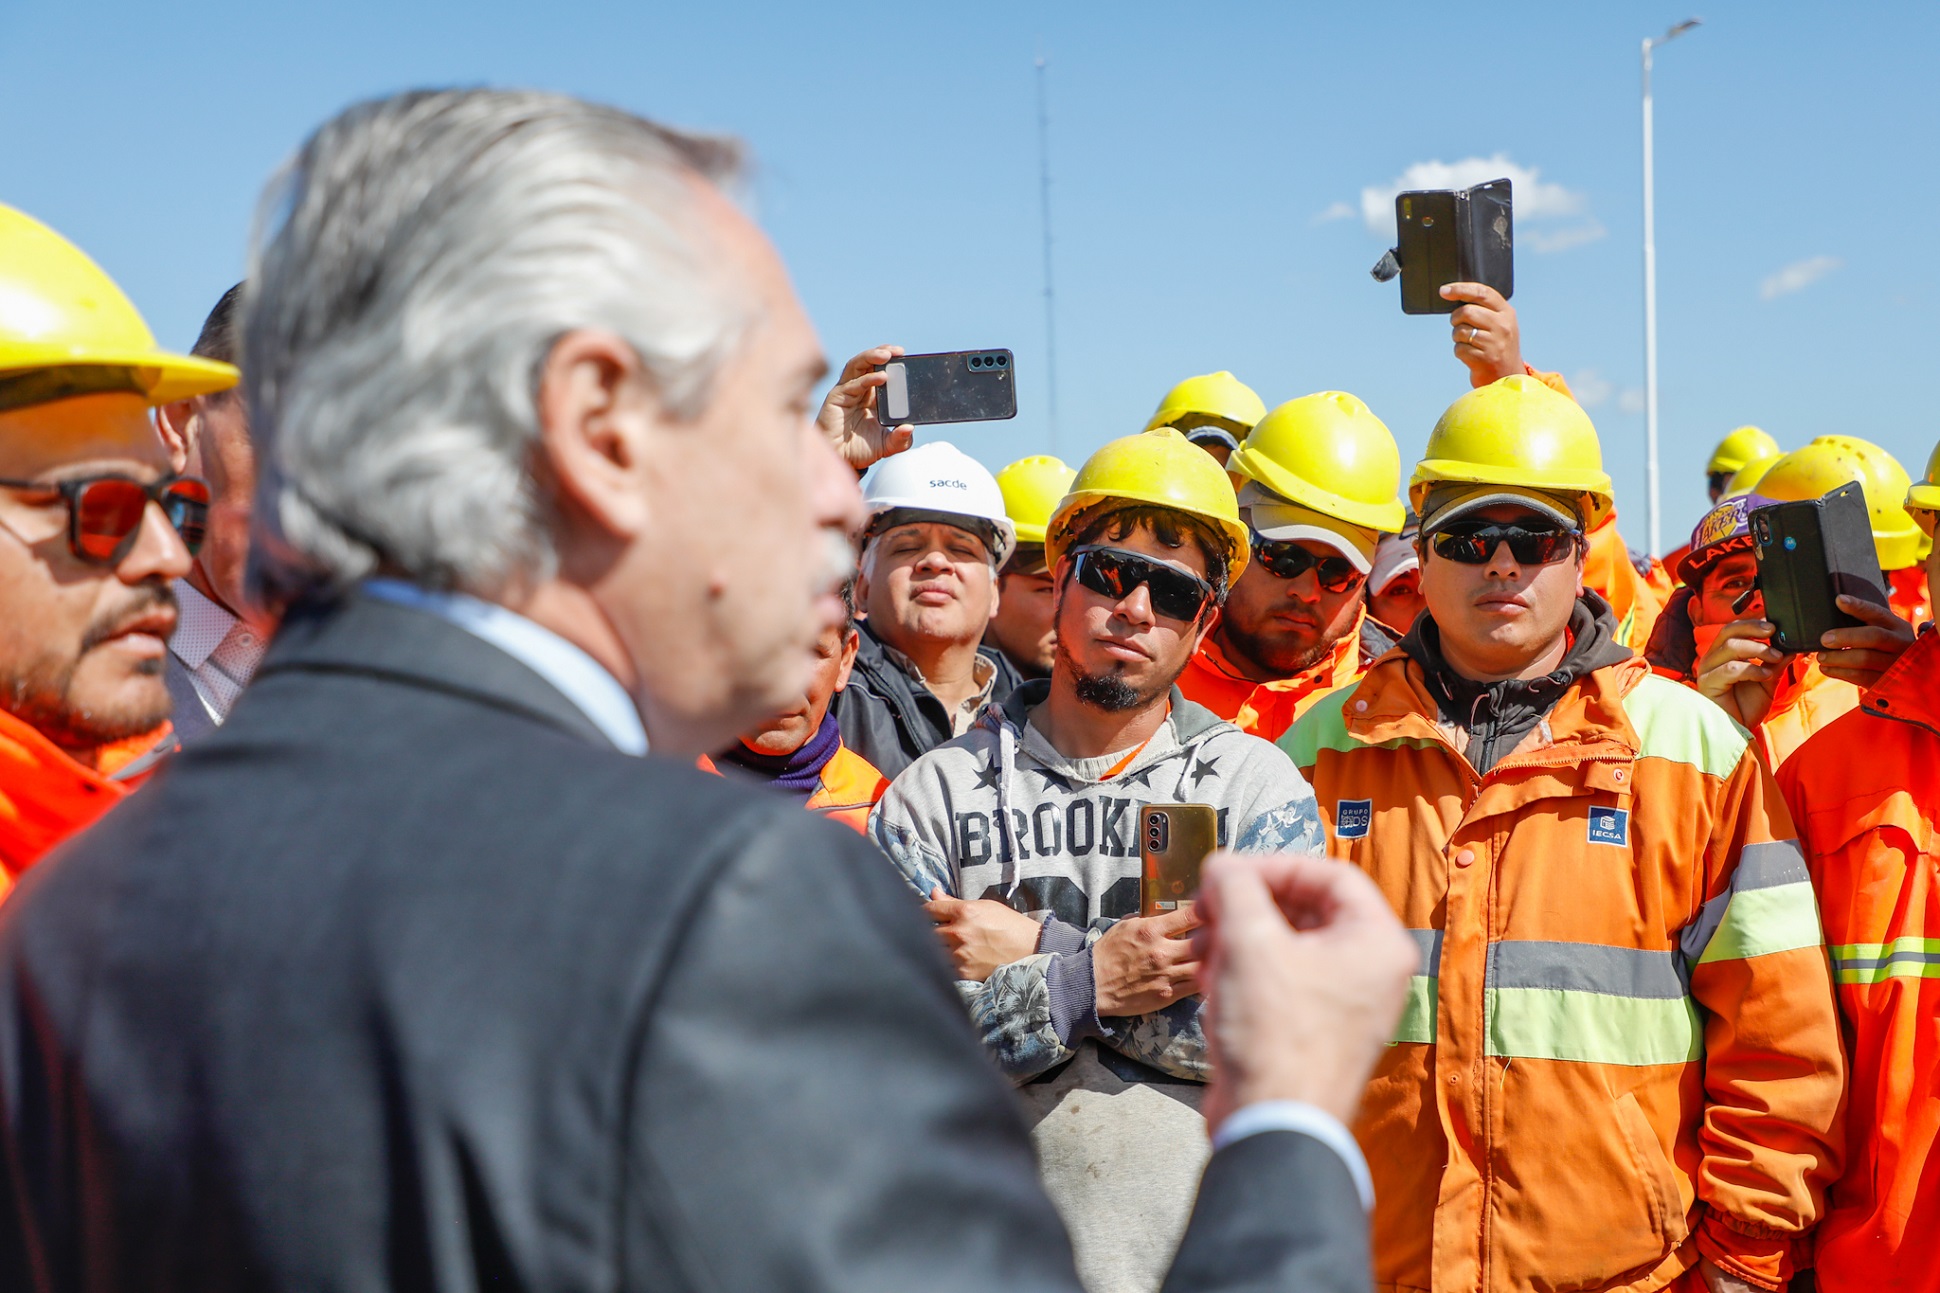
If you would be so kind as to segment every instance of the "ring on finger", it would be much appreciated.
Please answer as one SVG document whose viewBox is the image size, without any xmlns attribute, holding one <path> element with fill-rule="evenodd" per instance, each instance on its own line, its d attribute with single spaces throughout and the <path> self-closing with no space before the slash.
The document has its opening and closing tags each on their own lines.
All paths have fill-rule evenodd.
<svg viewBox="0 0 1940 1293">
<path fill-rule="evenodd" d="M 1465 325 L 1468 335 L 1462 339 L 1462 344 L 1472 344 L 1479 330 L 1473 325 Z"/>
</svg>

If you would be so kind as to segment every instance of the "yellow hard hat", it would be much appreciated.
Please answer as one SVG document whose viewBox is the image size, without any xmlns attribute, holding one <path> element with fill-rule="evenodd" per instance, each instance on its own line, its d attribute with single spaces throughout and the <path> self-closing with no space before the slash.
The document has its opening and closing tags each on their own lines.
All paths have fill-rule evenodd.
<svg viewBox="0 0 1940 1293">
<path fill-rule="evenodd" d="M 1879 552 L 1881 571 L 1893 571 L 1919 563 L 1926 538 L 1904 504 L 1911 484 L 1905 471 L 1885 449 L 1846 435 L 1823 435 L 1805 447 L 1796 448 L 1775 462 L 1758 483 L 1758 493 L 1785 503 L 1799 499 L 1819 499 L 1837 487 L 1858 481 L 1872 519 L 1872 546 Z"/>
<path fill-rule="evenodd" d="M 1046 529 L 1046 565 L 1055 568 L 1075 531 L 1104 504 L 1152 505 L 1199 517 L 1228 539 L 1229 579 L 1235 581 L 1250 559 L 1250 533 L 1239 513 L 1236 495 L 1226 473 L 1215 460 L 1173 428 L 1165 427 L 1111 441 L 1092 455 L 1079 470 Z"/>
<path fill-rule="evenodd" d="M 1014 524 L 1018 543 L 1044 544 L 1045 528 L 1059 503 L 1070 487 L 1076 472 L 1057 457 L 1040 455 L 1023 458 L 1010 464 L 997 474 L 996 480 L 1002 495 L 1006 513 Z"/>
<path fill-rule="evenodd" d="M 1717 444 L 1705 470 L 1707 475 L 1735 473 L 1756 460 L 1779 456 L 1783 452 L 1775 439 L 1759 427 L 1748 425 L 1732 430 Z"/>
<path fill-rule="evenodd" d="M 1602 465 L 1600 446 L 1593 423 L 1576 402 L 1532 377 L 1518 373 L 1465 393 L 1446 410 L 1432 431 L 1423 460 L 1417 465 L 1410 482 L 1410 502 L 1419 514 L 1432 486 L 1443 483 L 1509 486 L 1582 497 L 1585 529 L 1595 529 L 1614 509 L 1613 485 Z"/>
<path fill-rule="evenodd" d="M 234 387 L 241 375 L 228 364 L 163 351 L 128 298 L 92 260 L 58 233 L 16 209 L 0 204 L 0 409 L 110 391 L 140 394 L 151 406 Z"/>
<path fill-rule="evenodd" d="M 1400 453 L 1390 430 L 1358 397 L 1342 392 L 1326 391 L 1281 404 L 1262 419 L 1228 461 L 1226 470 L 1260 485 L 1294 503 L 1365 529 L 1398 535 L 1405 523 L 1406 509 L 1400 497 Z"/>
<path fill-rule="evenodd" d="M 1215 425 L 1235 433 L 1236 438 L 1242 437 L 1266 415 L 1266 409 L 1260 397 L 1229 371 L 1222 371 L 1188 378 L 1174 386 L 1162 400 L 1146 427 L 1148 431 L 1164 426 L 1172 426 L 1184 431 L 1200 426 Z"/>
<path fill-rule="evenodd" d="M 1727 483 L 1720 497 L 1734 497 L 1752 493 L 1767 470 L 1783 457 L 1783 453 L 1772 453 L 1749 462 L 1734 472 Z"/>
<path fill-rule="evenodd" d="M 1936 513 L 1940 513 L 1940 445 L 1937 445 L 1928 462 L 1924 479 L 1910 484 L 1905 501 L 1905 506 L 1915 521 L 1930 538 L 1935 527 Z"/>
<path fill-rule="evenodd" d="M 1873 442 L 1854 436 L 1824 434 L 1810 443 L 1835 447 L 1851 455 L 1859 463 L 1859 480 L 1865 492 L 1882 570 L 1895 570 L 1922 562 L 1930 544 L 1904 505 L 1912 483 L 1906 470 L 1890 452 Z"/>
</svg>

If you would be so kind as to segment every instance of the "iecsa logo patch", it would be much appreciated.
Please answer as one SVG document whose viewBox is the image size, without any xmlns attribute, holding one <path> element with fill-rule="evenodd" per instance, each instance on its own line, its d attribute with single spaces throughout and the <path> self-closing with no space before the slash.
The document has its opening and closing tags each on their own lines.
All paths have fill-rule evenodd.
<svg viewBox="0 0 1940 1293">
<path fill-rule="evenodd" d="M 1371 826 L 1372 799 L 1338 801 L 1336 811 L 1336 836 L 1343 839 L 1357 839 L 1367 837 Z"/>
<path fill-rule="evenodd" d="M 1611 807 L 1591 806 L 1589 810 L 1588 827 L 1589 843 L 1627 846 L 1628 811 Z"/>
</svg>

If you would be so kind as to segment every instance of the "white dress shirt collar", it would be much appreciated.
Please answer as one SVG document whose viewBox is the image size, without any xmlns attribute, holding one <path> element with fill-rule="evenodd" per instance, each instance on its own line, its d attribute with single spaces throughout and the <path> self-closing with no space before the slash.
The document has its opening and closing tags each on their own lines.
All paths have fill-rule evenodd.
<svg viewBox="0 0 1940 1293">
<path fill-rule="evenodd" d="M 168 646 L 190 671 L 200 669 L 237 624 L 239 618 L 204 594 L 185 578 L 172 583 L 178 606 L 178 622 Z"/>
<path fill-rule="evenodd" d="M 502 606 L 463 593 L 430 591 L 398 579 L 380 578 L 365 581 L 361 590 L 371 597 L 431 613 L 493 645 L 532 669 L 575 705 L 621 752 L 640 757 L 649 749 L 647 735 L 632 699 L 611 674 L 582 649 L 537 623 Z"/>
</svg>

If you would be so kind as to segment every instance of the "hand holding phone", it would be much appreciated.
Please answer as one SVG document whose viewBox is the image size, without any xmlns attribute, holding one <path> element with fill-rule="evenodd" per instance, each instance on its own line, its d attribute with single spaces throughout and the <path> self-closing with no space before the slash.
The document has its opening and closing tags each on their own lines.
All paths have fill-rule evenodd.
<svg viewBox="0 0 1940 1293">
<path fill-rule="evenodd" d="M 1782 651 L 1797 653 L 1820 651 L 1824 635 L 1832 630 L 1864 627 L 1863 621 L 1839 608 L 1840 595 L 1855 597 L 1882 607 L 1890 606 L 1871 531 L 1871 520 L 1860 484 L 1850 483 L 1817 498 L 1779 503 L 1754 510 L 1749 516 L 1766 618 L 1777 626 L 1772 641 Z"/>
</svg>

